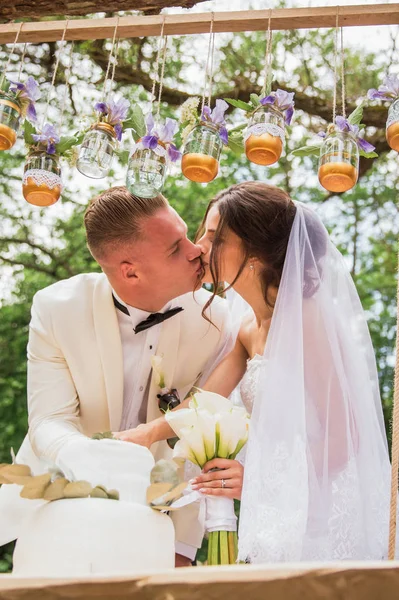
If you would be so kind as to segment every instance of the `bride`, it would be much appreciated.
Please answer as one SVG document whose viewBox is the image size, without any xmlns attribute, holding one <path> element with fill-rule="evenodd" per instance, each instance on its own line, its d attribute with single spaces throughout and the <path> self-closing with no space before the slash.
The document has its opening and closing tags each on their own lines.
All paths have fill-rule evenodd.
<svg viewBox="0 0 399 600">
<path fill-rule="evenodd" d="M 239 533 L 239 559 L 254 563 L 307 560 L 378 559 L 385 558 L 388 544 L 390 465 L 374 354 L 364 313 L 357 293 L 343 258 L 333 244 L 318 216 L 307 206 L 292 201 L 287 192 L 261 182 L 244 182 L 222 191 L 211 201 L 204 219 L 198 244 L 202 249 L 206 282 L 212 282 L 217 290 L 222 281 L 244 300 L 247 308 L 234 349 L 220 362 L 203 387 L 228 397 L 239 384 L 243 404 L 252 415 L 244 469 L 239 462 L 220 459 L 210 461 L 202 474 L 193 481 L 193 487 L 207 494 L 241 498 Z M 162 419 L 142 427 L 152 427 L 153 441 L 174 435 L 167 424 Z M 209 472 L 214 466 L 222 470 Z"/>
</svg>

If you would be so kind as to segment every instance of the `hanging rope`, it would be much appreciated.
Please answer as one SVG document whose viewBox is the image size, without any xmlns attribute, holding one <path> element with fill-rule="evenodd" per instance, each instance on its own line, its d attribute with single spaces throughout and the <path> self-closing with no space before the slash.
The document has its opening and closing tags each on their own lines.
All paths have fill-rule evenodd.
<svg viewBox="0 0 399 600">
<path fill-rule="evenodd" d="M 67 29 L 69 24 L 69 20 L 66 20 L 64 29 L 61 40 L 61 43 L 55 65 L 52 79 L 50 87 L 48 94 L 47 102 L 42 122 L 42 130 L 46 121 L 49 107 L 52 95 L 55 85 L 55 81 L 58 70 L 61 54 L 64 49 L 66 44 L 65 37 Z"/>
<path fill-rule="evenodd" d="M 113 81 L 114 83 L 115 70 L 118 63 L 118 54 L 120 41 L 120 37 L 118 39 L 115 46 L 115 52 L 113 58 L 113 64 L 108 95 L 107 97 L 107 101 L 109 102 L 112 91 Z"/>
<path fill-rule="evenodd" d="M 210 69 L 208 89 L 209 90 L 208 97 L 208 102 L 207 102 L 209 109 L 211 105 L 212 93 L 213 78 L 214 70 L 214 60 L 215 38 L 215 34 L 213 31 L 212 36 L 212 43 L 210 61 Z"/>
<path fill-rule="evenodd" d="M 21 77 L 23 65 L 26 53 L 27 45 L 27 43 L 24 44 L 24 45 L 22 57 L 21 58 L 19 72 L 17 81 L 21 82 Z"/>
<path fill-rule="evenodd" d="M 60 123 L 59 127 L 60 133 L 63 124 L 64 114 L 65 114 L 66 100 L 68 93 L 70 78 L 71 73 L 72 69 L 73 54 L 74 42 L 72 41 L 71 43 L 69 60 L 67 69 L 65 75 L 65 88 L 63 96 L 63 100 L 61 110 Z"/>
<path fill-rule="evenodd" d="M 7 72 L 10 65 L 11 59 L 15 49 L 15 47 L 17 43 L 22 29 L 23 23 L 21 22 L 17 31 L 16 36 L 14 40 L 12 48 L 9 54 L 8 60 L 6 64 L 5 68 L 0 78 L 0 89 L 2 86 Z"/>
<path fill-rule="evenodd" d="M 345 101 L 345 64 L 344 55 L 343 34 L 343 28 L 341 25 L 341 79 L 342 101 L 342 115 L 345 119 L 346 116 Z"/>
<path fill-rule="evenodd" d="M 161 72 L 159 84 L 159 90 L 157 108 L 156 119 L 158 122 L 160 113 L 161 98 L 163 86 L 164 75 L 166 59 L 167 46 L 168 40 L 168 36 L 166 36 L 164 40 L 164 44 L 162 58 L 161 68 Z"/>
<path fill-rule="evenodd" d="M 397 297 L 397 322 L 396 345 L 396 359 L 394 381 L 394 395 L 393 406 L 392 429 L 392 437 L 391 460 L 392 465 L 391 476 L 390 516 L 389 531 L 388 560 L 394 560 L 395 556 L 396 538 L 397 505 L 398 495 L 398 480 L 399 458 L 399 280 L 398 278 Z M 398 256 L 398 266 L 399 264 L 399 254 Z"/>
<path fill-rule="evenodd" d="M 153 83 L 151 94 L 151 108 L 155 98 L 155 94 L 156 84 L 159 78 L 159 66 L 160 58 L 164 40 L 164 34 L 165 16 L 164 14 L 161 26 L 160 38 L 158 43 L 158 47 L 156 61 L 154 70 Z"/>
<path fill-rule="evenodd" d="M 205 104 L 205 100 L 207 93 L 207 89 L 209 85 L 208 102 L 208 106 L 210 107 L 212 92 L 213 70 L 213 61 L 214 39 L 213 27 L 214 25 L 214 11 L 211 14 L 211 19 L 209 39 L 207 59 L 206 63 L 205 76 L 204 86 L 202 98 L 201 109 L 201 115 Z"/>
<path fill-rule="evenodd" d="M 265 66 L 264 75 L 264 84 L 263 84 L 261 96 L 264 97 L 266 96 L 266 91 L 269 87 L 271 82 L 271 75 L 272 55 L 271 51 L 272 47 L 272 38 L 271 23 L 272 9 L 269 9 L 268 26 L 267 33 L 267 37 L 264 61 Z"/>
<path fill-rule="evenodd" d="M 106 96 L 106 90 L 109 72 L 114 53 L 116 36 L 119 24 L 119 16 L 117 16 L 116 23 L 114 30 L 111 49 L 110 51 L 108 63 L 104 81 L 102 96 L 102 101 L 105 102 Z"/>
<path fill-rule="evenodd" d="M 334 40 L 334 79 L 333 102 L 333 110 L 332 123 L 335 123 L 336 114 L 337 92 L 337 75 L 338 53 L 338 28 L 339 12 L 339 8 L 337 5 L 336 10 L 336 20 Z"/>
</svg>

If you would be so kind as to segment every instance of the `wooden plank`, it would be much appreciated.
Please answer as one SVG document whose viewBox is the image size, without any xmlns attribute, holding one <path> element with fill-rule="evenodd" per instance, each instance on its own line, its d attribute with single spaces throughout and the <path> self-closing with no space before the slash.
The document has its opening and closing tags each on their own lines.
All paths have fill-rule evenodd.
<svg viewBox="0 0 399 600">
<path fill-rule="evenodd" d="M 309 29 L 331 27 L 335 26 L 337 8 L 334 6 L 322 7 L 276 9 L 272 11 L 271 29 L 278 30 Z M 339 23 L 346 27 L 351 26 L 374 26 L 399 24 L 399 3 L 393 4 L 359 5 L 339 6 Z M 238 32 L 267 30 L 269 10 L 254 10 L 252 11 L 242 11 L 214 13 L 214 32 Z M 83 40 L 111 38 L 116 24 L 116 18 L 104 18 L 100 19 L 70 19 L 66 36 L 66 40 Z M 165 35 L 183 35 L 208 33 L 210 25 L 211 13 L 191 13 L 175 15 L 171 14 L 165 15 Z M 163 15 L 159 16 L 128 16 L 119 18 L 118 37 L 122 38 L 159 36 Z M 60 40 L 65 26 L 65 21 L 24 22 L 19 41 L 40 43 Z M 0 24 L 0 43 L 10 43 L 14 41 L 19 24 Z"/>
</svg>

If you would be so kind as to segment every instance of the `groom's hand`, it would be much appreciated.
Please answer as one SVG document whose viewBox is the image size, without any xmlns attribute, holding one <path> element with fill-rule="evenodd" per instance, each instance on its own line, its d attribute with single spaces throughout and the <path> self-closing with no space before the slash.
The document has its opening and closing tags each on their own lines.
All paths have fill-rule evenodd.
<svg viewBox="0 0 399 600">
<path fill-rule="evenodd" d="M 192 488 L 199 491 L 204 494 L 216 496 L 222 496 L 234 499 L 241 499 L 244 469 L 240 462 L 235 460 L 216 458 L 206 463 L 201 474 L 194 479 L 190 481 Z M 214 471 L 211 469 L 219 469 Z"/>
<path fill-rule="evenodd" d="M 114 438 L 133 443 L 149 448 L 154 443 L 153 430 L 151 423 L 146 424 L 142 424 L 133 429 L 113 433 Z"/>
<path fill-rule="evenodd" d="M 191 567 L 192 565 L 192 561 L 187 557 L 176 553 L 175 556 L 175 566 L 176 568 L 181 567 Z"/>
</svg>

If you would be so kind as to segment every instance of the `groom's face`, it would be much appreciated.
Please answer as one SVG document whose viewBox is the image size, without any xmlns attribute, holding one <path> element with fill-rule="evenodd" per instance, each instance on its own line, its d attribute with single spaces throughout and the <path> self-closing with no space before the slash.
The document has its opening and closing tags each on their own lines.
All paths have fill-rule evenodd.
<svg viewBox="0 0 399 600">
<path fill-rule="evenodd" d="M 141 239 L 134 243 L 132 259 L 132 272 L 136 277 L 136 285 L 140 286 L 140 292 L 149 294 L 153 297 L 157 297 L 163 302 L 191 291 L 200 285 L 202 270 L 200 258 L 201 249 L 187 238 L 187 227 L 185 223 L 174 209 L 169 206 L 157 211 L 153 216 L 148 218 L 143 222 Z"/>
</svg>

